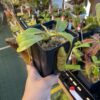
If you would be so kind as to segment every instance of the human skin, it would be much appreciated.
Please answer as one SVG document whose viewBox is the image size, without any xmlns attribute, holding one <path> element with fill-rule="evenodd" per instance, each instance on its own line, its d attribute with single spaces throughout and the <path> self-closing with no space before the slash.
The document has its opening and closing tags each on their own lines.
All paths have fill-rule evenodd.
<svg viewBox="0 0 100 100">
<path fill-rule="evenodd" d="M 52 87 L 56 82 L 57 84 L 58 79 L 57 76 L 53 75 L 49 75 L 49 76 L 42 78 L 44 77 L 41 77 L 37 71 L 34 66 L 30 65 L 27 65 L 27 68 L 28 74 L 26 82 L 25 89 L 22 99 L 23 100 L 50 100 L 50 91 Z"/>
</svg>

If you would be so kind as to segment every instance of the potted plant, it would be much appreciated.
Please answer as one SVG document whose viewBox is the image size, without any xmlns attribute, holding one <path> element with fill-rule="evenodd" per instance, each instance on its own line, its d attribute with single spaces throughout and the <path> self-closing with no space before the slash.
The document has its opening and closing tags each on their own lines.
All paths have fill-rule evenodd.
<svg viewBox="0 0 100 100">
<path fill-rule="evenodd" d="M 81 15 L 82 14 L 86 13 L 84 6 L 82 4 L 78 5 L 76 5 L 78 4 L 74 5 L 73 10 L 73 12 L 71 12 L 77 16 Z"/>
<path fill-rule="evenodd" d="M 20 52 L 25 50 L 29 48 L 30 48 L 31 53 L 32 57 L 32 60 L 36 67 L 39 72 L 42 76 L 46 76 L 50 74 L 55 73 L 57 71 L 57 67 L 59 65 L 61 67 L 60 64 L 63 64 L 61 63 L 57 64 L 57 58 L 59 63 L 61 58 L 62 56 L 66 57 L 64 58 L 64 62 L 63 69 L 62 67 L 61 70 L 65 70 L 66 68 L 69 69 L 80 69 L 80 67 L 78 66 L 72 68 L 68 66 L 65 66 L 69 55 L 71 53 L 69 52 L 71 49 L 72 43 L 74 39 L 72 35 L 62 31 L 64 31 L 65 30 L 66 26 L 67 25 L 63 23 L 65 22 L 58 21 L 57 26 L 56 24 L 56 29 L 54 30 L 48 30 L 45 26 L 41 25 L 43 26 L 38 26 L 38 29 L 34 28 L 30 28 L 25 31 L 21 34 L 18 35 L 16 39 L 19 47 L 18 46 L 17 52 Z M 45 31 L 38 30 L 40 29 L 44 29 Z M 59 49 L 59 53 L 56 52 L 58 52 L 58 51 Z M 58 58 L 57 55 L 57 53 L 58 54 Z M 61 69 L 59 67 L 58 69 Z"/>
<path fill-rule="evenodd" d="M 13 0 L 11 1 L 14 7 L 18 7 L 20 5 L 20 1 L 18 0 Z"/>
<path fill-rule="evenodd" d="M 85 86 L 94 97 L 94 98 L 98 99 L 96 98 L 100 98 L 99 94 L 100 96 L 99 88 L 100 90 L 99 84 L 100 86 L 99 82 L 100 84 L 100 45 L 99 47 L 100 43 L 100 36 L 99 34 L 95 34 L 90 38 L 84 39 L 84 40 L 80 42 L 81 41 L 76 42 L 76 43 L 72 51 L 71 59 L 70 63 L 75 65 L 79 64 L 77 65 L 81 65 L 81 69 L 80 71 L 72 72 L 79 81 Z"/>
<path fill-rule="evenodd" d="M 17 19 L 23 28 L 24 29 L 32 26 L 36 24 L 37 20 L 34 14 L 31 14 L 30 18 L 26 12 L 23 16 L 16 16 Z"/>
<path fill-rule="evenodd" d="M 100 27 L 99 29 L 100 25 L 99 21 L 100 23 L 99 19 L 100 21 L 99 10 L 100 5 L 99 2 L 96 6 L 96 16 L 91 16 L 87 17 L 87 19 L 82 18 L 78 16 L 79 17 L 74 18 L 76 17 L 73 17 L 72 22 L 73 29 L 70 30 L 75 31 L 78 33 L 79 33 L 79 40 L 83 40 L 81 39 L 84 38 L 88 37 L 92 35 L 96 32 L 99 33 L 100 31 Z"/>
<path fill-rule="evenodd" d="M 79 24 L 83 21 L 84 17 L 83 17 L 85 14 L 85 10 L 83 6 L 84 5 L 74 5 L 74 6 L 73 10 L 70 10 L 69 8 L 64 11 L 62 15 L 62 19 L 63 21 L 66 17 L 67 22 L 67 26 L 68 30 L 78 33 L 77 28 Z M 64 17 L 63 18 L 63 16 L 64 16 Z"/>
<path fill-rule="evenodd" d="M 49 13 L 46 11 L 42 12 L 41 11 L 39 18 L 38 16 L 38 20 L 40 20 L 40 23 L 44 23 L 50 21 L 50 17 L 51 17 Z"/>
</svg>

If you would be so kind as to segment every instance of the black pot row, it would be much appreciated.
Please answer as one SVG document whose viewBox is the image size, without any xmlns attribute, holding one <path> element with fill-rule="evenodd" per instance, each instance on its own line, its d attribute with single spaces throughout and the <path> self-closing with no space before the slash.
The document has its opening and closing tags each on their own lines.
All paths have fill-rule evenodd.
<svg viewBox="0 0 100 100">
<path fill-rule="evenodd" d="M 70 87 L 74 87 L 75 88 L 75 92 L 82 98 L 81 100 L 100 100 L 100 81 L 97 82 L 93 84 L 86 79 L 88 78 L 84 77 L 84 75 L 79 71 L 73 71 L 75 72 L 68 71 L 64 71 L 66 72 L 62 72 L 60 75 L 60 77 L 59 77 L 62 82 L 62 83 L 64 86 L 69 92 L 75 100 L 79 100 L 81 99 L 75 99 L 77 96 L 71 94 L 70 91 Z"/>
</svg>

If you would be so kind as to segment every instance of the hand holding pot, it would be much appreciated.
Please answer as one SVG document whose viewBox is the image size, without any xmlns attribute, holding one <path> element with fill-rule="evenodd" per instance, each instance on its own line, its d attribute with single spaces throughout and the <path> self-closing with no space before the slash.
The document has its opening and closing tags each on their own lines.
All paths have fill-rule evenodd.
<svg viewBox="0 0 100 100">
<path fill-rule="evenodd" d="M 48 76 L 44 78 L 40 76 L 38 72 L 37 71 L 34 66 L 28 65 L 27 64 L 28 77 L 27 77 L 25 89 L 24 94 L 22 100 L 50 100 L 50 91 L 52 87 L 56 82 L 57 84 L 57 76 L 53 75 Z"/>
</svg>

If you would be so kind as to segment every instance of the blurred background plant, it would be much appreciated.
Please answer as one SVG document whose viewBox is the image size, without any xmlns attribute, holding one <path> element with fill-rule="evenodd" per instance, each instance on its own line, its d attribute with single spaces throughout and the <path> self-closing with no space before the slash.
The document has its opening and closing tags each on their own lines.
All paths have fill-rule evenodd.
<svg viewBox="0 0 100 100">
<path fill-rule="evenodd" d="M 93 83 L 98 81 L 100 78 L 100 72 L 99 74 L 100 66 L 100 45 L 99 47 L 100 43 L 100 35 L 98 34 L 94 34 L 92 37 L 84 39 L 82 42 L 79 41 L 75 43 L 75 45 L 72 51 L 72 64 L 79 64 L 80 62 L 82 69 L 82 73 L 87 77 L 89 81 L 93 82 Z"/>
<path fill-rule="evenodd" d="M 78 4 L 74 5 L 73 10 L 73 14 L 78 15 L 86 13 L 84 6 L 82 4 L 80 5 L 76 5 Z"/>
</svg>

